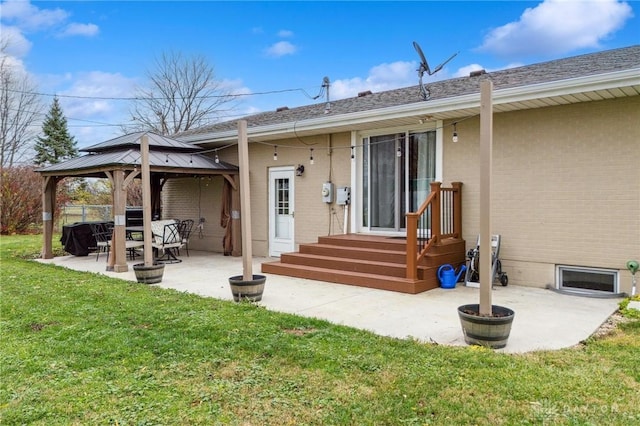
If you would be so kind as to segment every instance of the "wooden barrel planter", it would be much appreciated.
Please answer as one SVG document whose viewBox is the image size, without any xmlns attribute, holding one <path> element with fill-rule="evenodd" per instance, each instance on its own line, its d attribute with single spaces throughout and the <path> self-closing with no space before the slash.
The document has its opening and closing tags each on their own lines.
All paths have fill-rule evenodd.
<svg viewBox="0 0 640 426">
<path fill-rule="evenodd" d="M 266 280 L 266 276 L 253 274 L 251 280 L 244 280 L 243 275 L 234 276 L 228 279 L 231 289 L 234 301 L 238 302 L 243 301 L 257 302 L 261 300 L 263 293 Z"/>
<path fill-rule="evenodd" d="M 133 267 L 136 277 L 138 283 L 150 284 L 154 284 L 159 283 L 162 281 L 164 269 L 165 264 L 161 263 L 155 263 L 146 267 L 144 263 L 134 264 Z"/>
<path fill-rule="evenodd" d="M 470 304 L 458 306 L 458 312 L 466 344 L 485 346 L 497 349 L 505 347 L 509 336 L 513 319 L 515 314 L 513 310 L 502 306 L 492 305 L 493 316 L 481 316 L 479 313 L 479 304 Z"/>
</svg>

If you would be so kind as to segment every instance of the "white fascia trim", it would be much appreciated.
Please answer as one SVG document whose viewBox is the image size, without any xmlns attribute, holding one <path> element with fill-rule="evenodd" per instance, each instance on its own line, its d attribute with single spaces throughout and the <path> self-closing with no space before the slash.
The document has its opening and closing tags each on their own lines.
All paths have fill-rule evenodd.
<svg viewBox="0 0 640 426">
<path fill-rule="evenodd" d="M 250 128 L 248 132 L 249 137 L 265 137 L 273 135 L 280 135 L 308 130 L 318 130 L 363 123 L 371 121 L 403 118 L 409 115 L 424 114 L 478 108 L 480 104 L 480 94 L 478 92 L 456 97 L 432 100 L 425 102 L 419 102 L 392 107 L 369 110 L 335 116 L 329 115 L 322 117 L 295 122 L 288 122 Z M 618 88 L 627 86 L 640 85 L 640 68 L 561 80 L 543 83 L 496 90 L 493 93 L 493 104 L 496 105 L 585 92 Z M 198 135 L 181 139 L 186 142 L 201 142 L 232 141 L 237 139 L 237 130 Z"/>
</svg>

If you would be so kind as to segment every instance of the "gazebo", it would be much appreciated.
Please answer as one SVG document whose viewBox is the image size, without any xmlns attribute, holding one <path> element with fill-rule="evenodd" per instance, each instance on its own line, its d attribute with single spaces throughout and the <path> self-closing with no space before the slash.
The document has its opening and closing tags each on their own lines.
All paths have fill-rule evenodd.
<svg viewBox="0 0 640 426">
<path fill-rule="evenodd" d="M 160 209 L 160 195 L 162 187 L 168 179 L 197 176 L 222 176 L 225 180 L 222 205 L 230 206 L 231 212 L 240 212 L 238 167 L 204 155 L 202 148 L 151 132 L 137 132 L 118 137 L 83 149 L 87 154 L 64 162 L 47 166 L 37 170 L 43 177 L 43 245 L 42 258 L 49 259 L 53 257 L 52 248 L 53 222 L 57 182 L 66 177 L 108 178 L 111 183 L 113 199 L 114 231 L 112 243 L 112 255 L 109 264 L 115 272 L 125 272 L 129 269 L 126 260 L 126 222 L 125 217 L 127 188 L 135 178 L 142 178 L 141 140 L 144 135 L 148 139 L 152 214 L 159 215 Z M 227 224 L 226 235 L 233 247 L 232 255 L 239 256 L 241 251 L 239 214 L 233 214 Z"/>
</svg>

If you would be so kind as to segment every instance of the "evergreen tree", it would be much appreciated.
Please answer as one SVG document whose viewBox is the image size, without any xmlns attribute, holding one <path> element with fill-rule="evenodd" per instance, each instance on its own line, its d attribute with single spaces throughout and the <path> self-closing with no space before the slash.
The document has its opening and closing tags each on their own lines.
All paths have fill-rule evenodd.
<svg viewBox="0 0 640 426">
<path fill-rule="evenodd" d="M 69 134 L 67 126 L 67 121 L 60 106 L 58 99 L 55 96 L 51 107 L 45 118 L 42 130 L 45 136 L 38 136 L 35 146 L 36 155 L 35 158 L 35 164 L 40 165 L 58 163 L 63 160 L 75 157 L 78 155 L 77 145 L 74 137 Z"/>
</svg>

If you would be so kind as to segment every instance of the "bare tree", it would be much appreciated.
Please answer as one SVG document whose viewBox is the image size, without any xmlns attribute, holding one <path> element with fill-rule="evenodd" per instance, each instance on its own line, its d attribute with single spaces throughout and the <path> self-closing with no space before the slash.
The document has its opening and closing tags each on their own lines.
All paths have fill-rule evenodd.
<svg viewBox="0 0 640 426">
<path fill-rule="evenodd" d="M 40 101 L 35 84 L 31 82 L 29 76 L 18 67 L 12 57 L 8 55 L 9 40 L 3 37 L 0 41 L 0 168 L 8 167 L 25 162 L 31 159 L 25 158 L 30 151 L 31 144 L 38 132 L 38 122 L 43 110 L 43 105 Z"/>
<path fill-rule="evenodd" d="M 138 125 L 126 127 L 125 131 L 140 130 L 152 130 L 165 135 L 173 135 L 186 130 L 216 122 L 220 114 L 220 109 L 224 104 L 228 110 L 233 107 L 234 98 L 231 92 L 227 90 L 221 82 L 216 80 L 214 71 L 203 56 L 184 57 L 180 53 L 169 52 L 156 59 L 155 70 L 147 72 L 150 84 L 150 88 L 138 88 L 136 92 L 136 99 L 130 112 L 132 118 Z"/>
</svg>

